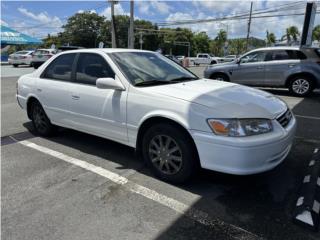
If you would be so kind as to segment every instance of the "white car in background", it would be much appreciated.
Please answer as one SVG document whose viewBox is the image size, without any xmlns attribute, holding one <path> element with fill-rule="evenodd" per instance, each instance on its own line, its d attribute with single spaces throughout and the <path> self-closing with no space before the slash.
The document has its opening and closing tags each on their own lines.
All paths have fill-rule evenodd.
<svg viewBox="0 0 320 240">
<path fill-rule="evenodd" d="M 223 62 L 223 58 L 217 57 L 214 56 L 214 55 L 207 53 L 198 53 L 196 57 L 193 57 L 189 58 L 190 63 L 194 65 L 199 65 L 203 64 L 208 65 L 215 64 Z"/>
<path fill-rule="evenodd" d="M 14 67 L 18 67 L 20 65 L 27 65 L 31 66 L 33 50 L 26 50 L 24 51 L 19 51 L 9 55 L 8 58 L 8 63 Z"/>
<path fill-rule="evenodd" d="M 296 121 L 290 110 L 284 102 L 271 94 L 263 91 L 231 83 L 199 78 L 178 64 L 158 53 L 147 51 L 124 49 L 84 49 L 59 53 L 50 59 L 34 72 L 20 77 L 17 84 L 17 99 L 20 106 L 25 109 L 37 132 L 44 137 L 53 133 L 56 125 L 77 130 L 109 139 L 135 148 L 157 176 L 166 181 L 183 182 L 195 173 L 198 166 L 209 169 L 226 173 L 242 175 L 264 172 L 277 166 L 285 159 L 291 149 L 296 127 Z"/>
<path fill-rule="evenodd" d="M 36 69 L 40 66 L 46 61 L 57 53 L 57 50 L 55 49 L 37 49 L 33 54 L 32 59 L 32 63 L 31 61 L 32 66 Z"/>
</svg>

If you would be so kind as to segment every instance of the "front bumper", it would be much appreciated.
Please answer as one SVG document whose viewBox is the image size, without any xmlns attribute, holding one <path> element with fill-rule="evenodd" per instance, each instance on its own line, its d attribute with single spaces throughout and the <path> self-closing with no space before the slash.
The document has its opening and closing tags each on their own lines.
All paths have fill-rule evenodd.
<svg viewBox="0 0 320 240">
<path fill-rule="evenodd" d="M 293 118 L 285 129 L 275 120 L 273 120 L 274 131 L 270 133 L 255 136 L 234 138 L 235 137 L 225 137 L 217 136 L 212 133 L 196 131 L 192 130 L 191 133 L 196 145 L 199 155 L 201 165 L 203 168 L 236 175 L 248 175 L 263 172 L 272 169 L 281 163 L 289 153 L 291 148 L 295 133 L 296 127 L 296 121 L 294 117 Z"/>
</svg>

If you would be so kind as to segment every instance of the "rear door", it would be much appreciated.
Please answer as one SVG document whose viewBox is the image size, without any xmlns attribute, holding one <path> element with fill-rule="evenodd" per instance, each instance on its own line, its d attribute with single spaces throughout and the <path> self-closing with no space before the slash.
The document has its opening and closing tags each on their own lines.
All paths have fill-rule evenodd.
<svg viewBox="0 0 320 240">
<path fill-rule="evenodd" d="M 250 53 L 240 58 L 240 62 L 233 68 L 231 77 L 231 81 L 236 83 L 255 86 L 263 86 L 264 84 L 265 72 L 265 64 L 266 52 L 264 51 L 256 51 L 251 53 Z"/>
<path fill-rule="evenodd" d="M 50 63 L 37 81 L 37 94 L 42 105 L 48 116 L 52 122 L 59 124 L 70 126 L 70 92 L 72 77 L 72 69 L 74 66 L 76 54 L 74 52 L 69 54 L 64 54 L 58 57 Z"/>
<path fill-rule="evenodd" d="M 119 81 L 114 72 L 102 55 L 95 53 L 81 53 L 78 58 L 75 75 L 75 81 L 72 87 L 70 96 L 72 112 L 72 121 L 78 128 L 90 133 L 122 142 L 127 142 L 126 113 L 126 105 L 127 91 L 121 91 L 110 89 L 98 89 L 96 86 L 96 80 L 99 78 L 112 78 L 116 81 Z"/>
<path fill-rule="evenodd" d="M 286 81 L 287 76 L 290 75 L 288 72 L 293 71 L 291 72 L 298 70 L 299 71 L 301 60 L 306 59 L 306 56 L 301 51 L 297 50 L 274 50 L 269 53 L 265 63 L 265 86 L 284 86 Z"/>
</svg>

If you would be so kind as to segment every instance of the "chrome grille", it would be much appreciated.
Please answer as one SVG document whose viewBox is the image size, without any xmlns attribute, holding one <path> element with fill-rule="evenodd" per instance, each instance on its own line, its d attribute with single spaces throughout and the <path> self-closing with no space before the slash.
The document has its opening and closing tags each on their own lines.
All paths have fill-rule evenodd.
<svg viewBox="0 0 320 240">
<path fill-rule="evenodd" d="M 279 116 L 279 118 L 278 116 L 276 120 L 281 124 L 281 126 L 285 128 L 288 125 L 292 118 L 292 114 L 290 110 L 289 109 L 284 113 Z"/>
</svg>

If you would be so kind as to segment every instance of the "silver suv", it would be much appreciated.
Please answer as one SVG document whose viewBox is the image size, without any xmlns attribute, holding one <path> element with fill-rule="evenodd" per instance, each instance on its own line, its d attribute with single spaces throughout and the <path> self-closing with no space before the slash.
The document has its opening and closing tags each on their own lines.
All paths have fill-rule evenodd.
<svg viewBox="0 0 320 240">
<path fill-rule="evenodd" d="M 284 87 L 289 89 L 294 95 L 301 96 L 306 96 L 316 88 L 320 87 L 320 48 L 290 47 L 270 47 L 268 48 L 261 48 L 249 52 L 232 62 L 208 66 L 204 72 L 204 76 L 207 78 L 233 82 L 246 85 L 264 87 Z"/>
</svg>

